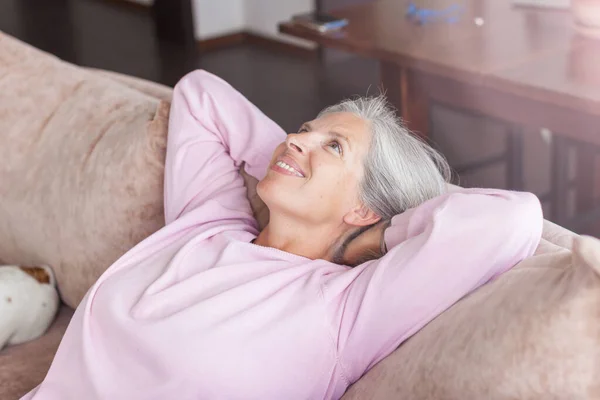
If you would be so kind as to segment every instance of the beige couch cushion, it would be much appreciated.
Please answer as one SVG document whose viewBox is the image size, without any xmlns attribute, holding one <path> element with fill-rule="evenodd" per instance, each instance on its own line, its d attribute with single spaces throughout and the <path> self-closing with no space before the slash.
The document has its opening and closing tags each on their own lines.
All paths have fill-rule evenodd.
<svg viewBox="0 0 600 400">
<path fill-rule="evenodd" d="M 105 269 L 127 250 L 164 224 L 162 190 L 165 148 L 169 105 L 150 95 L 64 62 L 0 33 L 0 170 L 0 258 L 4 263 L 33 265 L 48 264 L 54 268 L 62 299 L 72 307 L 76 307 L 87 290 Z"/>
<path fill-rule="evenodd" d="M 48 370 L 73 313 L 73 309 L 63 306 L 59 311 L 55 320 L 45 335 L 33 341 L 14 346 L 10 346 L 0 351 L 0 400 L 13 400 L 19 398 L 41 383 Z"/>
<path fill-rule="evenodd" d="M 173 89 L 169 87 L 157 83 L 111 71 L 91 68 L 86 68 L 86 70 L 91 71 L 94 75 L 108 78 L 111 80 L 138 91 L 152 97 L 169 103 L 171 100 Z"/>
<path fill-rule="evenodd" d="M 343 400 L 382 399 L 440 400 L 445 399 L 468 400 L 541 400 L 562 399 L 567 400 L 600 399 L 600 264 L 600 256 L 594 263 L 595 270 L 568 249 L 577 237 L 547 222 L 544 237 L 535 256 L 524 261 L 503 276 L 464 299 L 433 321 L 370 371 L 349 390 Z M 600 241 L 587 241 L 587 247 L 600 253 Z M 561 247 L 546 239 L 565 246 Z"/>
</svg>

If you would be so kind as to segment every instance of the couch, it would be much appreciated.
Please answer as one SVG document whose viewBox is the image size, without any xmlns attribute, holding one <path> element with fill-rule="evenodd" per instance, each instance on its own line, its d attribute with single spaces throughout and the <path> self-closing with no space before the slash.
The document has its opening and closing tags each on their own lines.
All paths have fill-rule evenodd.
<svg viewBox="0 0 600 400">
<path fill-rule="evenodd" d="M 41 383 L 75 308 L 91 284 L 127 250 L 165 224 L 162 214 L 162 181 L 171 89 L 154 83 L 106 71 L 87 69 L 68 64 L 0 32 L 0 160 L 0 259 L 1 263 L 53 266 L 63 304 L 53 324 L 44 335 L 33 341 L 0 351 L 0 399 L 16 399 Z M 535 256 L 458 302 L 384 359 L 348 390 L 344 400 L 369 399 L 600 399 L 600 278 L 571 253 L 576 234 L 545 220 L 543 238 Z"/>
</svg>

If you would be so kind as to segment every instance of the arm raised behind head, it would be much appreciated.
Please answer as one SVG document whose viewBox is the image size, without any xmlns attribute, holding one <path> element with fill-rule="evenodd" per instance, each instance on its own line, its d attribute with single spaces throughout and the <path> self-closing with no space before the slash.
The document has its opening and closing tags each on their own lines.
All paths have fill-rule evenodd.
<svg viewBox="0 0 600 400">
<path fill-rule="evenodd" d="M 383 257 L 363 263 L 351 269 L 325 276 L 322 284 L 324 297 L 330 312 L 339 322 L 336 341 L 340 359 L 351 383 L 372 366 L 390 353 L 401 343 L 461 298 L 533 254 L 541 238 L 543 218 L 540 202 L 533 194 L 492 189 L 462 189 L 432 199 L 393 218 L 383 235 L 388 251 Z M 347 251 L 376 250 L 383 228 L 375 226 L 361 241 L 349 246 Z"/>
</svg>

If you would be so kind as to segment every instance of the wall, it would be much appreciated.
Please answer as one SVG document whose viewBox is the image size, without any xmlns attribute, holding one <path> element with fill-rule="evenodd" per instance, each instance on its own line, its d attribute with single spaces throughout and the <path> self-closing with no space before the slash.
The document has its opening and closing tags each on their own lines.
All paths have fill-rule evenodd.
<svg viewBox="0 0 600 400">
<path fill-rule="evenodd" d="M 314 10 L 314 0 L 245 0 L 245 11 L 246 29 L 251 32 L 267 37 L 299 45 L 305 47 L 314 47 L 313 43 L 306 41 L 293 38 L 289 36 L 280 34 L 277 30 L 278 23 L 284 21 L 289 20 L 293 15 L 303 13 L 309 12 Z"/>
<path fill-rule="evenodd" d="M 193 7 L 195 26 L 195 36 L 199 41 L 245 30 L 270 38 L 310 48 L 315 47 L 314 43 L 279 34 L 277 30 L 277 23 L 290 19 L 292 15 L 313 11 L 315 0 L 193 0 Z M 154 0 L 127 0 L 138 4 L 151 5 Z"/>
<path fill-rule="evenodd" d="M 245 5 L 246 0 L 194 0 L 193 5 L 196 39 L 202 40 L 240 31 L 244 30 L 246 26 Z"/>
</svg>

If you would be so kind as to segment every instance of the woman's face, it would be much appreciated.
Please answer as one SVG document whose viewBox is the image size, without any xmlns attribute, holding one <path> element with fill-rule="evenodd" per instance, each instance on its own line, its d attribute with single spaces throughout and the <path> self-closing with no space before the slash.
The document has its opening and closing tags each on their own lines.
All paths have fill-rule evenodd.
<svg viewBox="0 0 600 400">
<path fill-rule="evenodd" d="M 342 224 L 345 215 L 360 204 L 359 197 L 359 184 L 363 175 L 363 163 L 369 149 L 371 134 L 365 121 L 351 113 L 331 113 L 303 125 L 296 134 L 288 135 L 286 141 L 280 144 L 274 152 L 266 176 L 257 186 L 258 193 L 270 210 L 271 214 L 281 213 L 314 225 L 329 224 Z"/>
</svg>

